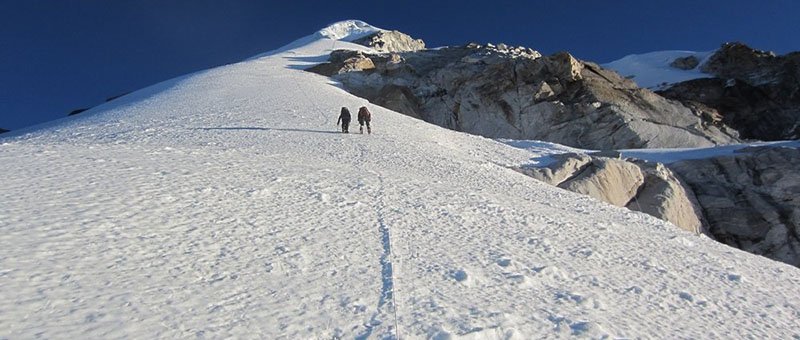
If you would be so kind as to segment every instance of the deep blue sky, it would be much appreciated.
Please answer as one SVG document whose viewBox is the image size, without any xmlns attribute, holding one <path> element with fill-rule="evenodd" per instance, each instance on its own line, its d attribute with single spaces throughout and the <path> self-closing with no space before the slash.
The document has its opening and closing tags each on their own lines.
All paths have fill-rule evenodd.
<svg viewBox="0 0 800 340">
<path fill-rule="evenodd" d="M 74 109 L 97 105 L 108 97 L 133 90 L 189 72 L 233 62 L 279 47 L 339 20 L 360 19 L 382 28 L 399 30 L 426 41 L 429 46 L 454 45 L 472 41 L 524 45 L 548 54 L 565 49 L 582 59 L 607 62 L 629 54 L 668 49 L 710 50 L 727 41 L 742 41 L 754 47 L 784 53 L 800 49 L 800 1 L 790 0 L 650 1 L 646 0 L 450 1 L 353 1 L 331 0 L 325 1 L 151 0 L 0 0 L 0 128 L 14 129 L 62 117 Z"/>
</svg>

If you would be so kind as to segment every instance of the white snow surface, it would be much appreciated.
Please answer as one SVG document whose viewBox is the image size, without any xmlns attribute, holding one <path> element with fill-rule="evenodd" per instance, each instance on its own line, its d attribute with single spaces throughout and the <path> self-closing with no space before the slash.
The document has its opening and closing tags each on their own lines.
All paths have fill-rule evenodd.
<svg viewBox="0 0 800 340">
<path fill-rule="evenodd" d="M 623 158 L 635 158 L 655 162 L 665 163 L 666 164 L 678 161 L 698 159 L 704 159 L 721 156 L 730 156 L 743 149 L 753 147 L 773 147 L 778 148 L 782 147 L 791 148 L 800 148 L 800 141 L 773 141 L 769 142 L 759 142 L 736 144 L 702 148 L 659 149 L 636 149 L 620 150 Z"/>
<path fill-rule="evenodd" d="M 800 336 L 800 270 L 687 233 L 655 218 L 612 206 L 538 182 L 507 167 L 528 162 L 531 153 L 492 140 L 451 131 L 373 105 L 373 135 L 339 134 L 335 122 L 341 105 L 355 109 L 366 102 L 330 84 L 327 78 L 300 70 L 330 50 L 331 39 L 320 38 L 278 53 L 185 76 L 146 88 L 78 115 L 0 137 L 0 248 L 0 338 L 363 338 L 493 338 L 514 339 L 579 337 L 652 338 L 788 338 Z"/>
<path fill-rule="evenodd" d="M 700 68 L 715 51 L 701 52 L 674 50 L 668 51 L 659 51 L 641 54 L 634 54 L 626 56 L 618 60 L 601 65 L 602 67 L 613 70 L 625 77 L 630 77 L 640 87 L 652 89 L 664 89 L 676 83 L 694 79 L 711 77 L 711 75 L 701 72 Z M 689 56 L 696 56 L 700 62 L 694 69 L 688 70 L 683 70 L 675 68 L 669 65 L 677 58 Z"/>
<path fill-rule="evenodd" d="M 800 141 L 782 141 L 756 142 L 696 148 L 632 149 L 626 149 L 618 150 L 622 158 L 632 158 L 667 164 L 679 161 L 699 159 L 704 159 L 721 156 L 730 156 L 743 149 L 753 147 L 773 147 L 800 148 Z M 526 166 L 545 167 L 555 162 L 554 155 L 570 153 L 589 154 L 599 152 L 599 150 L 580 149 L 553 143 L 534 140 L 517 140 L 499 139 L 498 141 L 517 148 L 523 149 L 531 153 L 532 157 Z"/>
<path fill-rule="evenodd" d="M 318 31 L 318 36 L 334 40 L 351 41 L 385 30 L 375 27 L 363 21 L 357 20 L 345 20 L 330 25 Z"/>
<path fill-rule="evenodd" d="M 331 45 L 324 51 L 320 50 L 316 59 L 307 61 L 317 63 L 321 63 L 327 61 L 329 53 L 336 49 L 336 41 L 350 42 L 377 32 L 386 30 L 378 28 L 360 20 L 344 20 L 332 24 L 312 34 L 296 40 L 278 49 L 257 55 L 250 59 L 256 59 L 281 53 L 293 50 L 315 42 L 328 41 Z M 375 53 L 374 49 L 365 46 L 348 44 L 341 47 L 345 48 L 361 50 L 366 52 Z"/>
</svg>

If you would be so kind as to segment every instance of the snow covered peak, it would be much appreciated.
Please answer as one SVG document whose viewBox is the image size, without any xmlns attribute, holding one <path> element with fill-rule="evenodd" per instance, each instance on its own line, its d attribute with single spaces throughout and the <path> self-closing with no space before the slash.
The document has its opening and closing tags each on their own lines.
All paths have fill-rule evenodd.
<svg viewBox="0 0 800 340">
<path fill-rule="evenodd" d="M 317 35 L 334 40 L 352 41 L 377 32 L 384 31 L 384 30 L 373 26 L 361 20 L 347 20 L 334 23 L 318 31 Z"/>
<path fill-rule="evenodd" d="M 257 55 L 249 59 L 256 59 L 269 56 L 299 48 L 311 45 L 322 40 L 329 40 L 350 42 L 377 32 L 386 31 L 359 20 L 346 20 L 331 24 L 310 35 L 298 39 L 288 44 L 277 49 Z M 341 44 L 336 48 L 355 49 L 364 49 L 365 47 L 358 47 L 352 44 Z M 329 50 L 325 52 L 326 55 L 332 51 Z"/>
</svg>

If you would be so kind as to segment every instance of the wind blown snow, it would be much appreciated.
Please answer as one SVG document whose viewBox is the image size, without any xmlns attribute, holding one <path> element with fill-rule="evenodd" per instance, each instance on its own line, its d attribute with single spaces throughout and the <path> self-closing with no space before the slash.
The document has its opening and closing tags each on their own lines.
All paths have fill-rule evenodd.
<svg viewBox="0 0 800 340">
<path fill-rule="evenodd" d="M 0 201 L 0 338 L 414 338 L 532 338 L 551 337 L 798 338 L 800 270 L 681 231 L 665 222 L 540 183 L 509 168 L 530 161 L 531 153 L 488 139 L 446 130 L 364 102 L 329 83 L 329 79 L 300 70 L 326 55 L 334 41 L 320 36 L 275 53 L 159 83 L 75 116 L 0 137 L 0 170 L 4 175 Z M 335 124 L 340 106 L 356 109 L 366 103 L 373 112 L 373 135 L 341 134 Z M 362 48 L 338 40 L 336 48 Z"/>
</svg>

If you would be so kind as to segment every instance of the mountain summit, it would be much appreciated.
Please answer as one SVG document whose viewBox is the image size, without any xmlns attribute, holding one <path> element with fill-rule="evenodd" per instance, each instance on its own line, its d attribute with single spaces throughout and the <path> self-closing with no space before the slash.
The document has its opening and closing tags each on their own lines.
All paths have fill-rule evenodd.
<svg viewBox="0 0 800 340">
<path fill-rule="evenodd" d="M 368 47 L 330 38 L 349 39 L 371 28 L 355 23 L 345 30 L 297 41 L 281 49 L 242 62 L 190 74 L 145 88 L 68 118 L 0 137 L 0 171 L 5 175 L 0 191 L 0 311 L 0 338 L 187 338 L 500 338 L 511 339 L 569 337 L 788 338 L 797 335 L 799 269 L 721 245 L 705 237 L 681 231 L 671 224 L 546 185 L 512 169 L 537 155 L 485 138 L 448 130 L 372 104 L 331 84 L 328 78 L 301 70 L 323 62 L 333 48 L 370 51 Z M 373 135 L 339 134 L 335 120 L 341 107 L 356 109 L 366 104 L 373 113 Z"/>
<path fill-rule="evenodd" d="M 317 36 L 333 40 L 348 41 L 353 41 L 366 36 L 380 32 L 385 30 L 372 26 L 365 22 L 358 20 L 346 20 L 344 21 L 336 22 L 318 31 Z"/>
</svg>

